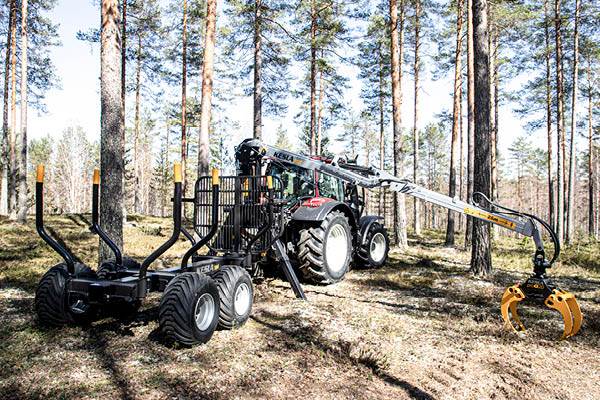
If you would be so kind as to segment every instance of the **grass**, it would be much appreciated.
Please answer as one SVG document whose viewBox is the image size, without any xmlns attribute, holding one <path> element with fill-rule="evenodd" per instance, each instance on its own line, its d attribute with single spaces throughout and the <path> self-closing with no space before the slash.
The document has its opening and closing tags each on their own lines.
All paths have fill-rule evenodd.
<svg viewBox="0 0 600 400">
<path fill-rule="evenodd" d="M 600 362 L 597 349 L 600 343 L 600 245 L 582 242 L 566 248 L 559 264 L 549 272 L 558 284 L 576 294 L 586 318 L 581 334 L 567 341 L 558 341 L 562 324 L 558 315 L 542 307 L 526 306 L 519 308 L 529 332 L 519 335 L 503 330 L 498 302 L 505 287 L 528 276 L 530 272 L 531 244 L 519 239 L 497 238 L 494 248 L 494 274 L 484 280 L 468 274 L 469 252 L 444 248 L 442 232 L 424 232 L 421 238 L 411 238 L 411 247 L 403 253 L 393 251 L 387 264 L 379 270 L 354 270 L 339 284 L 327 286 L 304 285 L 309 302 L 295 300 L 287 283 L 274 279 L 255 284 L 255 303 L 250 321 L 240 330 L 216 332 L 209 344 L 186 349 L 165 346 L 157 333 L 156 314 L 159 294 L 152 294 L 135 320 L 125 323 L 106 318 L 88 326 L 46 330 L 37 326 L 32 308 L 35 287 L 42 274 L 60 259 L 38 238 L 32 225 L 18 226 L 2 218 L 0 228 L 0 398 L 194 398 L 217 399 L 244 398 L 420 398 L 531 398 L 600 399 Z M 48 217 L 48 224 L 85 263 L 96 266 L 97 240 L 87 229 L 88 214 Z M 135 216 L 125 230 L 126 244 L 125 253 L 139 260 L 151 252 L 169 234 L 170 220 Z M 188 245 L 182 238 L 156 265 L 171 265 L 181 258 Z"/>
</svg>

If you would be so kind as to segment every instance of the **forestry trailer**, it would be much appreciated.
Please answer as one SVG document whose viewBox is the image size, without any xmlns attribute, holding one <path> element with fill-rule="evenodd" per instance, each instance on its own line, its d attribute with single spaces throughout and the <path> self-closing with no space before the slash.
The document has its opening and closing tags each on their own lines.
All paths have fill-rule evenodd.
<svg viewBox="0 0 600 400">
<path fill-rule="evenodd" d="M 434 192 L 375 168 L 359 166 L 341 158 L 309 157 L 265 144 L 249 138 L 236 147 L 237 175 L 220 177 L 216 169 L 211 176 L 201 176 L 196 180 L 193 198 L 183 198 L 180 165 L 174 167 L 173 232 L 167 240 L 140 263 L 122 254 L 121 250 L 101 227 L 98 210 L 99 206 L 100 175 L 97 169 L 93 174 L 91 231 L 110 248 L 114 257 L 101 263 L 95 270 L 79 261 L 62 241 L 46 233 L 43 216 L 44 167 L 38 166 L 36 190 L 36 225 L 39 236 L 64 259 L 43 276 L 36 291 L 34 305 L 40 324 L 54 326 L 73 323 L 88 323 L 100 316 L 132 318 L 149 292 L 163 292 L 158 309 L 159 328 L 166 340 L 188 345 L 207 342 L 217 327 L 230 329 L 243 325 L 250 316 L 253 300 L 252 275 L 258 275 L 271 265 L 280 267 L 297 298 L 307 299 L 295 272 L 300 272 L 306 280 L 319 283 L 333 283 L 342 280 L 352 264 L 374 267 L 383 266 L 388 256 L 389 239 L 380 217 L 364 215 L 364 189 L 383 187 L 495 224 L 533 238 L 535 249 L 533 260 L 533 275 L 523 283 L 510 286 L 502 297 L 501 312 L 506 324 L 518 332 L 525 329 L 517 313 L 517 304 L 523 300 L 540 302 L 560 312 L 564 320 L 563 339 L 575 335 L 581 327 L 582 315 L 574 295 L 556 288 L 546 277 L 546 271 L 557 258 L 560 250 L 556 236 L 548 224 L 534 216 L 509 209 L 493 203 L 482 194 L 474 194 L 488 205 L 469 203 Z M 151 265 L 178 241 L 182 233 L 191 243 L 178 265 L 162 269 L 150 269 Z M 193 203 L 193 235 L 184 228 L 182 221 L 184 203 Z M 540 227 L 547 230 L 554 244 L 554 256 L 546 260 Z"/>
</svg>

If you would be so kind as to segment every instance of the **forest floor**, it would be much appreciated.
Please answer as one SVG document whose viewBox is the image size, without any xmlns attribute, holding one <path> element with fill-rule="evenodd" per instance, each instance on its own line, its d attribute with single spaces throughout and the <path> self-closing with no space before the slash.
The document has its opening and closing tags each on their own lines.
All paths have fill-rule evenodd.
<svg viewBox="0 0 600 400">
<path fill-rule="evenodd" d="M 39 328 L 32 313 L 34 290 L 41 275 L 59 259 L 36 235 L 32 223 L 24 228 L 2 219 L 0 223 L 0 399 L 39 398 L 232 399 L 236 398 L 377 399 L 494 399 L 600 399 L 600 245 L 581 244 L 567 248 L 560 264 L 551 273 L 557 284 L 577 294 L 585 319 L 581 333 L 569 340 L 558 341 L 563 326 L 559 315 L 554 311 L 528 306 L 519 309 L 529 329 L 525 335 L 504 331 L 498 305 L 504 288 L 527 277 L 530 272 L 530 242 L 508 238 L 497 241 L 494 251 L 494 275 L 486 280 L 472 277 L 468 272 L 468 252 L 444 248 L 441 233 L 428 232 L 418 239 L 412 238 L 409 251 L 392 253 L 386 266 L 378 270 L 354 270 L 339 284 L 328 286 L 304 285 L 309 302 L 296 301 L 287 283 L 276 279 L 257 283 L 252 317 L 242 329 L 216 332 L 208 344 L 189 348 L 172 348 L 164 344 L 157 332 L 158 295 L 151 295 L 134 321 L 124 323 L 109 319 L 97 321 L 89 327 L 68 327 L 50 330 Z M 95 265 L 97 239 L 86 229 L 89 216 L 48 217 L 48 223 L 85 262 Z M 140 260 L 166 238 L 170 221 L 145 217 L 126 228 L 126 253 Z M 180 241 L 163 260 L 166 265 L 176 261 L 183 253 L 187 243 Z"/>
</svg>

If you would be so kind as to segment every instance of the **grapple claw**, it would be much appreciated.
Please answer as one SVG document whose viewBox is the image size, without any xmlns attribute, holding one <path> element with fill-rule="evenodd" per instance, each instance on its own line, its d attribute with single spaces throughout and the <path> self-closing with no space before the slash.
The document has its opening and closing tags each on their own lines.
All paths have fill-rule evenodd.
<svg viewBox="0 0 600 400">
<path fill-rule="evenodd" d="M 505 322 L 505 326 L 512 328 L 515 332 L 520 332 L 526 330 L 518 315 L 517 310 L 517 303 L 525 299 L 525 295 L 518 285 L 514 285 L 508 288 L 507 288 L 503 295 L 501 303 L 501 311 L 502 317 Z M 509 314 L 509 310 L 512 317 L 516 324 L 516 326 L 512 323 Z"/>
<path fill-rule="evenodd" d="M 582 315 L 578 304 L 573 294 L 555 288 L 550 295 L 544 301 L 545 305 L 560 312 L 564 321 L 564 331 L 561 339 L 565 339 L 574 335 L 578 332 L 581 327 L 582 321 Z"/>
</svg>

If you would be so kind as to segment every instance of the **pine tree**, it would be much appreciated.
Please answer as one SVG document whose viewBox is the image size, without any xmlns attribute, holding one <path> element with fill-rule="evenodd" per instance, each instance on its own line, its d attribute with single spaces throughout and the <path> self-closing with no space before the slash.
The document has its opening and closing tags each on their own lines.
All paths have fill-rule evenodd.
<svg viewBox="0 0 600 400">
<path fill-rule="evenodd" d="M 491 175 L 490 140 L 490 106 L 489 63 L 488 29 L 487 18 L 487 7 L 486 0 L 473 0 L 474 62 L 475 90 L 475 149 L 473 167 L 474 178 L 473 187 L 473 192 L 480 192 L 489 197 L 491 188 L 490 179 Z M 471 266 L 472 273 L 476 275 L 488 275 L 492 269 L 490 234 L 490 224 L 479 220 L 473 220 L 473 230 Z"/>
<path fill-rule="evenodd" d="M 101 179 L 102 187 L 100 203 L 100 220 L 103 228 L 118 247 L 122 248 L 123 244 L 123 161 L 124 150 L 123 137 L 123 110 L 121 98 L 121 49 L 118 5 L 116 0 L 102 0 L 101 7 L 101 108 Z M 110 250 L 101 242 L 100 253 L 100 259 L 104 260 L 110 256 Z"/>
</svg>

